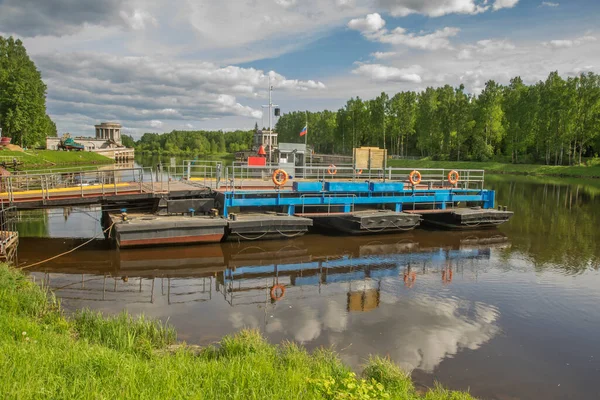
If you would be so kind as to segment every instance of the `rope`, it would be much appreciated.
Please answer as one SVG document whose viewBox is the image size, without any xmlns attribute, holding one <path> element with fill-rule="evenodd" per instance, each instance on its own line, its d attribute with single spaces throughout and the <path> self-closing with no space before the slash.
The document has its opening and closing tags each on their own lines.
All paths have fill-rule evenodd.
<svg viewBox="0 0 600 400">
<path fill-rule="evenodd" d="M 289 235 L 282 232 L 278 230 L 276 230 L 279 234 L 285 237 L 290 238 L 296 237 L 304 234 L 306 232 L 304 231 L 299 231 L 293 234 L 289 234 Z"/>
<path fill-rule="evenodd" d="M 32 267 L 48 262 L 65 255 L 71 253 L 88 244 L 97 238 L 101 234 L 108 232 L 112 231 L 112 229 L 115 223 L 113 222 L 108 228 L 101 232 L 97 234 L 93 237 L 87 241 L 79 245 L 72 249 L 57 255 L 41 261 L 31 264 L 23 266 L 17 267 L 21 270 Z"/>
<path fill-rule="evenodd" d="M 418 224 L 414 224 L 413 226 L 407 228 L 403 228 L 399 226 L 395 223 L 391 221 L 387 225 L 380 229 L 369 229 L 368 227 L 361 224 L 361 227 L 368 231 L 368 232 L 377 233 L 384 231 L 386 229 L 390 228 L 390 226 L 393 226 L 397 229 L 403 231 L 409 231 L 415 228 Z"/>
<path fill-rule="evenodd" d="M 256 240 L 257 240 L 263 237 L 268 233 L 270 232 L 266 231 L 262 235 L 256 236 L 258 237 L 252 238 L 246 237 L 241 234 L 237 232 L 234 232 L 235 234 L 243 239 L 251 241 Z"/>
<path fill-rule="evenodd" d="M 234 232 L 235 234 L 243 239 L 251 241 L 253 240 L 257 240 L 263 237 L 269 233 L 273 232 L 269 230 L 270 231 L 265 231 L 263 234 L 253 238 L 246 237 L 241 234 L 237 232 Z M 278 230 L 275 230 L 276 232 L 285 237 L 290 238 L 296 237 L 301 235 L 305 233 L 304 231 L 299 231 L 293 234 L 288 235 Z"/>
</svg>

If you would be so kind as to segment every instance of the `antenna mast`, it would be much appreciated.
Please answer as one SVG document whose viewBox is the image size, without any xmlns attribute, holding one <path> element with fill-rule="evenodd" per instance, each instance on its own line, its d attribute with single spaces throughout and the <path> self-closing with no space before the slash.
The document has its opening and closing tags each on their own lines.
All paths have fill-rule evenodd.
<svg viewBox="0 0 600 400">
<path fill-rule="evenodd" d="M 273 87 L 271 84 L 271 76 L 269 72 L 269 104 L 261 106 L 264 108 L 268 108 L 269 120 L 268 118 L 269 142 L 269 166 L 272 162 L 272 143 L 273 133 L 272 120 L 273 110 L 272 112 L 273 107 L 280 107 L 277 105 L 272 103 L 272 93 Z"/>
</svg>

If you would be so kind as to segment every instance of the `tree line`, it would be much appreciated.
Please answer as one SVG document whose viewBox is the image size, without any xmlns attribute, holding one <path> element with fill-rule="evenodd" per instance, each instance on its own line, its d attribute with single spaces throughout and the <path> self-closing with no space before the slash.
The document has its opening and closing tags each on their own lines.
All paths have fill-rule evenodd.
<svg viewBox="0 0 600 400">
<path fill-rule="evenodd" d="M 11 137 L 13 143 L 28 147 L 45 145 L 45 137 L 50 136 L 56 136 L 56 126 L 46 112 L 46 86 L 42 80 L 41 74 L 29 57 L 21 40 L 16 40 L 12 37 L 6 38 L 0 36 L 0 126 L 3 136 Z"/>
<path fill-rule="evenodd" d="M 241 130 L 229 132 L 217 131 L 183 131 L 173 130 L 172 132 L 163 134 L 153 133 L 146 133 L 137 141 L 133 145 L 137 152 L 149 154 L 182 155 L 202 155 L 224 153 L 234 153 L 241 150 L 251 149 L 254 131 L 241 131 Z M 133 140 L 129 137 L 123 141 L 131 144 Z"/>
<path fill-rule="evenodd" d="M 487 82 L 483 91 L 477 96 L 466 93 L 463 85 L 457 88 L 447 85 L 437 88 L 429 87 L 420 92 L 406 91 L 390 97 L 384 93 L 369 101 L 358 97 L 349 99 L 345 106 L 336 111 L 304 112 L 298 111 L 283 114 L 275 128 L 279 135 L 279 142 L 304 142 L 299 133 L 308 121 L 308 143 L 321 153 L 351 154 L 353 147 L 368 146 L 386 147 L 391 155 L 429 157 L 442 160 L 468 160 L 479 161 L 496 160 L 516 163 L 535 162 L 558 165 L 581 163 L 583 157 L 596 157 L 600 151 L 600 76 L 591 72 L 564 79 L 556 72 L 551 72 L 546 80 L 527 86 L 520 77 L 514 77 L 506 87 L 491 80 Z"/>
</svg>

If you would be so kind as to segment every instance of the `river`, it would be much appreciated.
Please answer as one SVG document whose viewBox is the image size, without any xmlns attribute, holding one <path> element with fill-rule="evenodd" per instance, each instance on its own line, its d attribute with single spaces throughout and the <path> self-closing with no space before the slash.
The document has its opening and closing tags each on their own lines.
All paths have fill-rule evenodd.
<svg viewBox="0 0 600 400">
<path fill-rule="evenodd" d="M 181 340 L 204 345 L 245 327 L 258 328 L 272 341 L 295 340 L 310 348 L 333 345 L 344 361 L 357 368 L 372 354 L 387 356 L 411 372 L 417 385 L 433 386 L 435 380 L 452 389 L 470 390 L 473 395 L 485 399 L 600 399 L 600 306 L 600 182 L 506 176 L 488 176 L 486 187 L 497 190 L 497 203 L 515 211 L 515 217 L 497 230 L 462 233 L 419 230 L 392 236 L 344 237 L 312 234 L 292 240 L 119 251 L 99 239 L 77 251 L 40 266 L 32 272 L 36 280 L 51 286 L 68 312 L 83 307 L 116 314 L 124 309 L 170 321 L 177 329 Z M 60 253 L 102 232 L 98 208 L 76 208 L 21 212 L 19 262 L 27 265 Z M 277 285 L 285 286 L 283 296 Z"/>
</svg>

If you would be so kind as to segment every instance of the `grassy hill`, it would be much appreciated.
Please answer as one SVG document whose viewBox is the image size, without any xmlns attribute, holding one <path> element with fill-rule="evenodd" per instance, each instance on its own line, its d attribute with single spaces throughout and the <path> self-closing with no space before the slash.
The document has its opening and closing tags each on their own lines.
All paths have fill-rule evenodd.
<svg viewBox="0 0 600 400">
<path fill-rule="evenodd" d="M 0 160 L 10 165 L 13 157 L 21 161 L 23 164 L 19 166 L 19 169 L 35 169 L 47 167 L 76 166 L 102 164 L 110 164 L 114 162 L 112 159 L 93 152 L 88 152 L 44 150 L 38 150 L 22 152 L 18 151 L 0 150 Z"/>
</svg>

